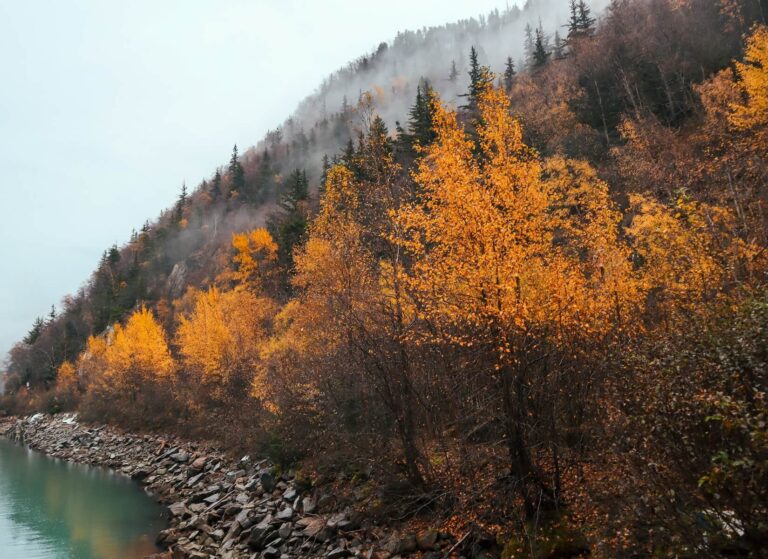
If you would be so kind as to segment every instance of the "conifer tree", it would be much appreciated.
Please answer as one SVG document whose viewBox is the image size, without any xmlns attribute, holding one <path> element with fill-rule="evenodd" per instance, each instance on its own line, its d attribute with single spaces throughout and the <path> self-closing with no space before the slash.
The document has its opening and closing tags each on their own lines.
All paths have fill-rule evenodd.
<svg viewBox="0 0 768 559">
<path fill-rule="evenodd" d="M 32 327 L 28 333 L 23 339 L 23 342 L 28 345 L 34 344 L 42 333 L 45 327 L 45 321 L 41 317 L 37 317 L 34 322 Z"/>
<path fill-rule="evenodd" d="M 409 125 L 407 131 L 398 125 L 398 142 L 404 151 L 416 156 L 416 146 L 426 147 L 435 139 L 434 122 L 434 102 L 437 96 L 428 81 L 424 80 L 417 87 L 416 99 L 409 111 Z"/>
<path fill-rule="evenodd" d="M 458 77 L 458 73 L 455 60 L 452 60 L 451 66 L 451 70 L 448 78 L 451 83 L 455 83 L 457 81 Z"/>
<path fill-rule="evenodd" d="M 211 183 L 210 193 L 213 199 L 218 198 L 221 194 L 221 178 L 222 180 L 221 174 L 219 168 L 217 168 L 213 179 Z"/>
<path fill-rule="evenodd" d="M 526 24 L 525 31 L 524 30 L 525 35 L 523 48 L 524 54 L 524 58 L 526 67 L 529 68 L 533 66 L 533 59 L 535 47 L 534 31 L 530 24 Z"/>
<path fill-rule="evenodd" d="M 536 29 L 535 36 L 535 42 L 533 56 L 533 68 L 539 68 L 545 65 L 548 61 L 551 54 L 548 50 L 546 44 L 547 43 L 545 35 L 541 26 Z"/>
<path fill-rule="evenodd" d="M 488 67 L 479 63 L 479 59 L 477 51 L 473 45 L 470 52 L 470 69 L 469 73 L 470 81 L 468 93 L 464 96 L 468 97 L 468 104 L 463 107 L 471 111 L 475 110 L 479 96 L 493 83 L 493 75 Z"/>
<path fill-rule="evenodd" d="M 245 177 L 243 168 L 238 159 L 238 149 L 235 143 L 233 150 L 228 169 L 231 183 L 231 190 L 240 194 L 245 194 L 244 190 L 245 188 Z"/>
<path fill-rule="evenodd" d="M 185 182 L 184 182 L 176 204 L 174 215 L 174 222 L 177 224 L 181 223 L 184 217 L 184 210 L 187 204 L 188 199 L 188 195 L 186 186 Z"/>
<path fill-rule="evenodd" d="M 512 57 L 507 57 L 503 78 L 504 88 L 508 93 L 511 89 L 514 78 L 516 74 L 514 63 Z"/>
<path fill-rule="evenodd" d="M 560 60 L 564 59 L 566 56 L 566 42 L 561 38 L 560 34 L 556 30 L 554 38 L 554 45 L 553 54 L 555 59 Z"/>
</svg>

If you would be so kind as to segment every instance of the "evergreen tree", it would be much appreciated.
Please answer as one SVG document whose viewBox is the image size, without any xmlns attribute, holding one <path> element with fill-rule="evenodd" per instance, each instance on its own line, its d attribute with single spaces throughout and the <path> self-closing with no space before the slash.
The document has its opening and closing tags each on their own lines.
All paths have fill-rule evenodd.
<svg viewBox="0 0 768 559">
<path fill-rule="evenodd" d="M 290 175 L 287 186 L 282 193 L 279 203 L 280 207 L 287 213 L 291 213 L 297 210 L 299 202 L 307 200 L 309 193 L 309 187 L 305 169 L 304 171 L 297 168 Z"/>
<path fill-rule="evenodd" d="M 415 156 L 417 145 L 425 147 L 432 143 L 436 137 L 434 126 L 434 105 L 436 94 L 428 81 L 424 80 L 417 87 L 416 99 L 409 111 L 409 127 L 407 131 L 398 125 L 398 143 L 403 151 Z"/>
<path fill-rule="evenodd" d="M 239 161 L 237 145 L 235 143 L 229 165 L 228 171 L 231 183 L 231 190 L 245 196 L 245 177 L 243 168 Z"/>
<path fill-rule="evenodd" d="M 528 69 L 533 66 L 534 59 L 533 59 L 535 47 L 534 33 L 533 29 L 530 24 L 526 24 L 525 30 L 524 47 L 524 54 L 525 64 Z"/>
<path fill-rule="evenodd" d="M 210 194 L 213 199 L 218 198 L 221 194 L 221 181 L 222 179 L 220 170 L 217 168 L 213 179 L 211 183 Z"/>
<path fill-rule="evenodd" d="M 452 60 L 451 66 L 451 70 L 448 78 L 451 83 L 455 83 L 457 80 L 459 75 L 457 69 L 456 65 L 455 60 Z"/>
<path fill-rule="evenodd" d="M 484 91 L 493 83 L 493 75 L 488 67 L 480 64 L 477 51 L 473 45 L 470 52 L 470 70 L 469 72 L 470 82 L 468 94 L 464 95 L 468 98 L 468 104 L 463 107 L 473 111 L 476 109 L 478 96 Z"/>
<path fill-rule="evenodd" d="M 596 20 L 591 15 L 591 10 L 587 5 L 584 0 L 571 0 L 570 5 L 570 13 L 568 26 L 569 30 L 567 39 L 570 41 L 584 37 L 591 36 L 594 32 Z"/>
<path fill-rule="evenodd" d="M 545 65 L 548 61 L 551 54 L 547 48 L 547 41 L 541 25 L 536 29 L 535 36 L 535 42 L 533 56 L 533 68 L 539 68 Z"/>
<path fill-rule="evenodd" d="M 110 266 L 114 266 L 119 262 L 120 258 L 120 253 L 118 248 L 116 244 L 113 244 L 110 248 L 107 254 L 107 261 Z"/>
<path fill-rule="evenodd" d="M 324 192 L 325 184 L 327 177 L 329 170 L 330 172 L 331 164 L 330 159 L 327 154 L 324 154 L 322 161 L 322 169 L 320 185 L 320 193 Z"/>
<path fill-rule="evenodd" d="M 555 59 L 560 60 L 564 59 L 566 56 L 566 43 L 561 37 L 557 30 L 554 37 L 554 47 L 553 54 Z"/>
<path fill-rule="evenodd" d="M 579 33 L 579 25 L 578 0 L 570 0 L 569 11 L 568 35 L 567 36 L 568 40 L 575 38 Z"/>
<path fill-rule="evenodd" d="M 591 9 L 586 4 L 585 0 L 579 0 L 578 5 L 578 16 L 580 31 L 586 36 L 591 36 L 594 32 L 594 27 L 597 20 L 591 16 Z"/>
<path fill-rule="evenodd" d="M 308 211 L 306 204 L 309 197 L 309 186 L 306 171 L 297 168 L 291 174 L 279 200 L 280 210 L 270 217 L 268 227 L 278 246 L 278 258 L 284 270 L 291 270 L 293 266 L 293 252 L 296 245 L 302 241 L 306 233 L 308 224 Z"/>
<path fill-rule="evenodd" d="M 28 333 L 23 339 L 23 342 L 28 345 L 31 345 L 35 343 L 42 333 L 46 325 L 44 320 L 40 317 L 35 319 L 32 327 Z"/>
<path fill-rule="evenodd" d="M 511 89 L 514 78 L 516 74 L 514 63 L 512 57 L 507 57 L 503 78 L 504 88 L 508 93 Z"/>
<path fill-rule="evenodd" d="M 57 316 L 55 305 L 51 305 L 51 309 L 48 315 L 47 324 L 51 324 L 56 320 Z"/>
<path fill-rule="evenodd" d="M 183 220 L 184 210 L 187 204 L 188 198 L 187 188 L 185 183 L 183 183 L 182 188 L 177 201 L 174 214 L 174 221 L 177 225 Z"/>
</svg>

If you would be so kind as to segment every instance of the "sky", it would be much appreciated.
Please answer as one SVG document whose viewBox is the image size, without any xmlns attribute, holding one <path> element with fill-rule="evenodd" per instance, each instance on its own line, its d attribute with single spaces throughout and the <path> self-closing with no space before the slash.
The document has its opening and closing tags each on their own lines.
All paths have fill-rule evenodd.
<svg viewBox="0 0 768 559">
<path fill-rule="evenodd" d="M 184 181 L 193 187 L 227 160 L 235 143 L 244 148 L 254 144 L 270 129 L 277 127 L 328 74 L 404 30 L 437 25 L 506 7 L 505 0 L 395 0 L 374 4 L 357 0 L 91 0 L 0 0 L 0 361 L 7 350 L 26 333 L 36 316 L 44 315 L 68 293 L 73 293 L 87 280 L 106 247 L 125 242 L 132 231 L 173 203 Z"/>
</svg>

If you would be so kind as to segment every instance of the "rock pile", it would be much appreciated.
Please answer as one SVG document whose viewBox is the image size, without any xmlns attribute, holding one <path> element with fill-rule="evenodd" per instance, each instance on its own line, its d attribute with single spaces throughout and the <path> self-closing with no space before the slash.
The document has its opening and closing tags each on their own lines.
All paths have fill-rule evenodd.
<svg viewBox="0 0 768 559">
<path fill-rule="evenodd" d="M 161 558 L 283 559 L 301 557 L 386 559 L 418 553 L 429 559 L 438 559 L 456 543 L 450 536 L 431 531 L 407 535 L 387 534 L 363 521 L 362 517 L 350 508 L 338 510 L 338 500 L 311 487 L 289 473 L 279 473 L 267 460 L 253 460 L 247 456 L 235 461 L 212 448 L 175 438 L 152 435 L 129 435 L 109 426 L 90 426 L 79 424 L 74 416 L 48 416 L 38 415 L 12 421 L 0 427 L 5 436 L 56 458 L 84 464 L 109 467 L 137 480 L 149 494 L 168 506 L 169 527 L 157 536 L 158 546 L 169 551 L 156 555 Z"/>
</svg>

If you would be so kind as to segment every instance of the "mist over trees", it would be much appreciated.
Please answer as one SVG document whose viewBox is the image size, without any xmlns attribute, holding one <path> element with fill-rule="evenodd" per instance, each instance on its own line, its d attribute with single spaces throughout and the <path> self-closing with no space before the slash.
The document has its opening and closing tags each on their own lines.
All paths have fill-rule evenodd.
<svg viewBox="0 0 768 559">
<path fill-rule="evenodd" d="M 768 193 L 768 3 L 764 0 L 616 0 L 609 2 L 530 0 L 525 6 L 433 29 L 402 33 L 333 75 L 279 128 L 242 154 L 235 145 L 228 162 L 191 190 L 184 185 L 175 204 L 132 234 L 127 244 L 108 248 L 87 284 L 47 318 L 39 318 L 11 353 L 6 397 L 0 403 L 8 412 L 77 410 L 87 419 L 213 438 L 229 448 L 268 454 L 286 466 L 306 460 L 320 467 L 354 472 L 352 483 L 405 487 L 367 502 L 377 515 L 402 520 L 425 515 L 459 534 L 474 526 L 492 533 L 505 557 L 554 557 L 561 543 L 600 557 L 687 557 L 758 556 L 768 547 L 766 392 Z"/>
</svg>

